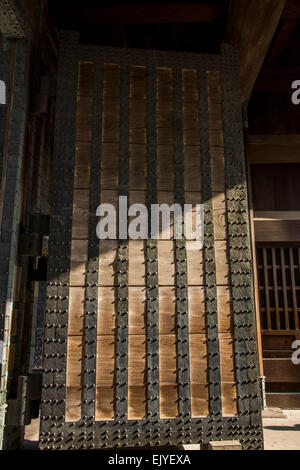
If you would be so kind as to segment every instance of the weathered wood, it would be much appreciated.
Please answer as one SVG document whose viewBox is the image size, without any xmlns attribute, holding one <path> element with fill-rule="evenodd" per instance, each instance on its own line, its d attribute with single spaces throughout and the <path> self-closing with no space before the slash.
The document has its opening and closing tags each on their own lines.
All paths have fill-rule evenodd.
<svg viewBox="0 0 300 470">
<path fill-rule="evenodd" d="M 264 369 L 266 377 L 268 382 L 300 382 L 300 373 L 299 366 L 293 364 L 290 357 L 288 358 L 264 358 Z"/>
<path fill-rule="evenodd" d="M 300 163 L 300 158 L 299 148 L 300 146 L 300 135 L 249 135 L 247 143 L 247 160 L 251 163 Z"/>
<path fill-rule="evenodd" d="M 67 360 L 66 383 L 66 421 L 78 421 L 81 417 L 82 389 L 81 385 L 82 383 L 82 368 L 83 346 L 83 340 L 81 336 L 72 336 L 68 338 Z"/>
<path fill-rule="evenodd" d="M 296 220 L 263 220 L 255 219 L 255 233 L 257 242 L 300 242 L 300 221 Z"/>
<path fill-rule="evenodd" d="M 296 408 L 294 409 L 299 409 L 300 407 L 300 393 L 267 393 L 266 396 L 267 407 L 272 408 L 291 409 Z"/>
<path fill-rule="evenodd" d="M 286 2 L 285 0 L 258 0 L 254 2 L 250 2 L 247 0 L 233 0 L 229 11 L 227 29 L 224 40 L 239 47 L 240 64 L 241 101 L 244 102 L 248 100 L 251 94 L 254 85 L 275 32 Z"/>
<path fill-rule="evenodd" d="M 142 240 L 130 240 L 129 243 L 129 286 L 145 286 L 146 265 L 145 262 L 145 242 Z"/>
<path fill-rule="evenodd" d="M 175 331 L 176 325 L 176 310 L 175 287 L 159 287 L 159 334 L 174 334 L 176 330 Z"/>
</svg>

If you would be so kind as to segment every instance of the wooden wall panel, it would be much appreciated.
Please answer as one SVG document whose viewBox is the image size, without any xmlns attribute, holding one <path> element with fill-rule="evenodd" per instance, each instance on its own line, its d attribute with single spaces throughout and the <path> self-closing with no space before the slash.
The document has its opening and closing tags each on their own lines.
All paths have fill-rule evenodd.
<svg viewBox="0 0 300 470">
<path fill-rule="evenodd" d="M 259 397 L 255 398 L 255 368 L 256 356 L 247 350 L 246 338 L 254 339 L 251 297 L 251 258 L 248 244 L 247 201 L 237 87 L 235 49 L 223 45 L 219 57 L 152 51 L 119 50 L 79 44 L 70 47 L 72 34 L 64 33 L 61 61 L 60 96 L 65 97 L 69 76 L 65 58 L 70 58 L 70 78 L 74 83 L 59 110 L 56 150 L 56 178 L 65 177 L 65 204 L 60 208 L 59 195 L 54 191 L 53 209 L 59 209 L 58 225 L 65 223 L 64 241 L 70 252 L 59 260 L 52 247 L 60 247 L 59 230 L 52 230 L 51 279 L 47 311 L 46 348 L 45 365 L 50 372 L 57 363 L 63 372 L 54 379 L 60 384 L 64 379 L 65 363 L 52 355 L 56 345 L 52 343 L 52 311 L 57 312 L 56 324 L 59 338 L 65 338 L 68 325 L 68 343 L 60 343 L 63 359 L 66 352 L 67 395 L 63 387 L 44 389 L 43 413 L 49 414 L 49 406 L 62 421 L 62 441 L 57 440 L 58 432 L 53 427 L 54 441 L 47 442 L 48 423 L 42 419 L 41 447 L 90 447 L 181 444 L 218 439 L 231 439 L 234 432 L 247 448 L 261 448 L 262 444 L 259 410 Z M 118 240 L 118 195 L 128 196 L 128 203 L 205 204 L 205 225 L 204 248 L 195 247 L 191 233 L 183 241 L 174 239 L 174 217 L 171 215 L 171 239 L 166 239 L 167 231 L 161 227 L 159 240 Z M 98 221 L 94 214 L 99 203 L 112 204 L 116 211 L 116 239 L 98 241 L 95 232 Z M 77 100 L 71 101 L 76 95 L 75 79 L 78 57 L 86 58 L 79 65 Z M 80 444 L 84 427 L 89 437 Z M 290 283 L 294 297 L 297 278 Z M 194 207 L 190 217 L 195 225 L 196 212 Z M 70 113 L 77 103 L 77 112 Z M 68 443 L 67 435 L 75 438 Z M 46 385 L 50 375 L 45 374 Z"/>
<path fill-rule="evenodd" d="M 81 417 L 82 391 L 82 345 L 84 341 L 84 321 L 86 274 L 88 255 L 88 247 L 90 182 L 88 178 L 90 166 L 90 160 L 92 129 L 93 86 L 94 78 L 94 63 L 80 62 L 78 68 L 77 108 L 76 123 L 76 146 L 74 171 L 73 192 L 72 233 L 69 282 L 70 286 L 69 295 L 68 328 L 68 344 L 66 386 L 66 421 L 78 421 Z"/>
<path fill-rule="evenodd" d="M 222 412 L 223 416 L 234 416 L 237 412 L 237 406 L 236 387 L 234 371 L 235 367 L 234 354 L 233 327 L 231 308 L 231 281 L 229 275 L 230 269 L 228 255 L 228 242 L 226 214 L 225 173 L 224 147 L 222 113 L 222 104 L 221 81 L 220 72 L 207 72 L 207 78 L 209 109 L 210 149 L 212 161 L 212 201 L 214 232 L 217 292 L 218 314 L 218 325 L 220 352 L 220 372 L 221 380 Z"/>
</svg>

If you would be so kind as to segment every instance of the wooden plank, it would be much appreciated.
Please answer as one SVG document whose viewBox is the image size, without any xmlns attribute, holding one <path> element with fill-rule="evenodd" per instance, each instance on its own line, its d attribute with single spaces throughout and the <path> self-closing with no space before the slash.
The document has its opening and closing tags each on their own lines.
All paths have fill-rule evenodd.
<svg viewBox="0 0 300 470">
<path fill-rule="evenodd" d="M 120 98 L 105 98 L 103 102 L 103 116 L 102 137 L 102 141 L 109 143 L 115 143 L 119 142 L 120 115 Z"/>
<path fill-rule="evenodd" d="M 129 273 L 128 275 L 129 279 L 128 281 L 130 286 L 145 286 L 146 267 L 145 260 L 145 242 L 142 240 L 129 240 Z"/>
<path fill-rule="evenodd" d="M 297 307 L 298 307 L 297 302 L 296 287 L 295 276 L 294 259 L 293 252 L 293 248 L 289 248 L 290 262 L 290 269 L 292 288 L 292 294 L 294 315 L 295 329 L 299 331 L 299 323 Z"/>
<path fill-rule="evenodd" d="M 254 214 L 254 219 L 257 220 L 267 220 L 271 221 L 276 220 L 300 220 L 300 211 L 255 211 Z"/>
<path fill-rule="evenodd" d="M 147 409 L 147 391 L 146 387 L 137 385 L 128 385 L 128 419 L 142 419 L 146 417 Z"/>
<path fill-rule="evenodd" d="M 108 386 L 96 385 L 96 394 L 95 417 L 95 421 L 108 420 L 114 420 L 114 413 L 115 391 L 114 386 Z"/>
<path fill-rule="evenodd" d="M 130 189 L 141 190 L 146 190 L 147 183 L 146 182 L 147 165 L 146 164 L 146 146 L 143 144 L 130 144 L 130 160 L 129 179 Z"/>
<path fill-rule="evenodd" d="M 77 287 L 84 287 L 86 283 L 86 263 L 80 262 L 72 262 L 71 260 L 70 267 L 70 276 L 69 278 L 70 286 Z"/>
<path fill-rule="evenodd" d="M 114 286 L 116 283 L 116 260 L 118 243 L 117 240 L 100 240 L 99 247 L 99 277 L 98 281 L 100 286 Z"/>
<path fill-rule="evenodd" d="M 130 97 L 134 99 L 142 99 L 142 98 L 146 99 L 147 95 L 147 68 L 143 66 L 137 66 L 133 65 L 132 67 L 131 65 L 131 78 L 130 93 Z"/>
<path fill-rule="evenodd" d="M 116 99 L 120 97 L 120 69 L 121 69 L 119 64 L 109 63 L 105 63 L 104 66 L 103 92 L 104 102 L 110 99 Z"/>
<path fill-rule="evenodd" d="M 225 286 L 217 286 L 217 291 L 218 313 L 218 329 L 219 333 L 228 333 L 232 331 L 233 327 L 233 317 L 231 311 L 231 303 L 230 288 Z"/>
<path fill-rule="evenodd" d="M 188 286 L 189 313 L 189 334 L 201 334 L 205 333 L 206 329 L 206 316 L 205 307 L 204 288 L 201 286 Z"/>
<path fill-rule="evenodd" d="M 209 416 L 209 388 L 208 384 L 191 383 L 191 413 L 193 418 Z"/>
<path fill-rule="evenodd" d="M 211 155 L 211 173 L 212 171 L 211 180 L 212 192 L 223 192 L 224 194 L 225 188 L 225 168 L 224 151 L 224 147 L 211 147 L 210 151 Z"/>
<path fill-rule="evenodd" d="M 102 143 L 101 167 L 103 169 L 108 169 L 106 168 L 118 170 L 119 162 L 119 143 L 109 143 L 105 142 L 107 143 Z"/>
<path fill-rule="evenodd" d="M 214 228 L 214 234 L 215 240 L 224 240 L 227 238 L 226 225 L 225 214 L 226 216 L 226 198 L 224 192 L 213 192 L 212 197 L 213 214 Z"/>
<path fill-rule="evenodd" d="M 267 253 L 266 248 L 263 248 L 263 254 L 264 274 L 264 282 L 265 286 L 264 287 L 266 303 L 267 319 L 267 327 L 268 329 L 272 329 L 271 315 L 270 310 L 270 297 L 269 288 L 268 273 L 268 269 L 267 264 L 268 266 L 267 257 Z"/>
<path fill-rule="evenodd" d="M 78 68 L 78 87 L 77 92 L 78 96 L 84 97 L 88 97 L 92 98 L 93 97 L 94 87 L 94 63 L 90 62 L 80 62 Z"/>
<path fill-rule="evenodd" d="M 200 147 L 198 146 L 191 146 L 187 145 L 185 146 L 184 147 L 184 163 L 185 169 L 188 167 L 196 167 L 201 166 L 201 162 Z"/>
<path fill-rule="evenodd" d="M 300 409 L 300 393 L 267 393 L 266 396 L 267 407 L 286 409 Z"/>
<path fill-rule="evenodd" d="M 68 337 L 67 358 L 66 383 L 66 422 L 81 420 L 82 387 L 82 369 L 83 347 L 83 340 L 81 336 Z"/>
<path fill-rule="evenodd" d="M 174 189 L 174 150 L 173 146 L 169 145 L 157 145 L 157 170 L 158 174 L 157 179 L 158 190 L 161 191 L 165 190 L 169 191 Z"/>
<path fill-rule="evenodd" d="M 300 163 L 300 157 L 299 151 L 300 141 L 300 135 L 249 135 L 247 143 L 247 160 L 251 163 Z"/>
<path fill-rule="evenodd" d="M 208 381 L 208 367 L 207 344 L 206 334 L 193 334 L 189 336 L 190 365 L 190 377 L 191 383 L 199 383 L 206 384 Z"/>
<path fill-rule="evenodd" d="M 277 279 L 276 256 L 275 249 L 273 248 L 271 249 L 272 253 L 272 268 L 273 274 L 274 290 L 275 306 L 276 324 L 276 328 L 280 330 L 280 321 L 279 306 L 278 287 Z"/>
<path fill-rule="evenodd" d="M 200 164 L 199 165 L 185 167 L 184 172 L 184 183 L 185 191 L 193 191 L 197 192 L 201 191 L 202 185 L 202 174 Z"/>
<path fill-rule="evenodd" d="M 74 239 L 73 239 L 71 243 L 71 262 L 75 262 L 84 263 L 87 261 L 88 251 L 88 240 Z"/>
<path fill-rule="evenodd" d="M 89 221 L 89 190 L 83 189 L 74 189 L 73 196 L 73 204 L 72 227 L 72 238 L 81 239 L 88 239 Z"/>
<path fill-rule="evenodd" d="M 142 190 L 130 190 L 129 195 L 129 206 L 133 205 L 134 204 L 141 204 L 146 205 L 147 200 L 147 196 L 146 191 Z M 135 219 L 135 216 L 133 217 L 130 216 L 129 219 L 130 222 L 133 219 Z"/>
<path fill-rule="evenodd" d="M 144 287 L 128 287 L 128 301 L 129 323 L 129 335 L 144 335 L 146 326 L 146 291 Z"/>
<path fill-rule="evenodd" d="M 210 104 L 215 103 L 222 103 L 222 96 L 221 83 L 220 72 L 218 71 L 207 71 L 207 86 L 208 100 Z"/>
<path fill-rule="evenodd" d="M 146 381 L 146 339 L 145 335 L 129 335 L 128 358 L 128 384 L 136 386 L 144 386 Z"/>
<path fill-rule="evenodd" d="M 292 345 L 295 339 L 295 335 L 276 335 L 276 331 L 275 334 L 271 336 L 267 336 L 263 333 L 263 345 L 264 351 L 269 350 L 269 351 L 274 350 L 285 350 L 292 351 Z"/>
<path fill-rule="evenodd" d="M 246 166 L 248 189 L 249 211 L 249 225 L 250 233 L 251 251 L 253 268 L 253 272 L 254 290 L 253 290 L 255 306 L 255 318 L 256 322 L 255 327 L 257 348 L 258 360 L 258 373 L 260 376 L 264 376 L 263 368 L 262 351 L 262 344 L 261 321 L 259 299 L 258 278 L 257 259 L 256 244 L 254 227 L 253 212 L 253 196 L 251 180 L 251 168 L 249 162 L 246 161 Z"/>
<path fill-rule="evenodd" d="M 116 306 L 117 302 L 116 297 L 116 289 L 113 287 L 98 287 L 98 308 L 97 331 L 97 335 L 110 335 L 114 334 L 115 330 L 116 314 Z"/>
<path fill-rule="evenodd" d="M 222 405 L 222 415 L 225 417 L 235 416 L 238 412 L 237 405 L 237 399 L 236 384 L 234 383 L 221 383 Z"/>
<path fill-rule="evenodd" d="M 159 380 L 161 384 L 177 384 L 177 380 L 176 347 L 176 337 L 173 333 L 169 335 L 159 335 Z"/>
<path fill-rule="evenodd" d="M 187 259 L 187 281 L 189 286 L 200 286 L 204 284 L 203 260 L 203 250 L 197 250 L 189 249 L 189 245 L 187 245 L 186 255 Z"/>
<path fill-rule="evenodd" d="M 287 297 L 286 280 L 285 260 L 284 249 L 280 247 L 281 270 L 282 276 L 283 296 L 284 301 L 285 317 L 285 328 L 288 329 L 290 328 L 289 316 L 288 311 L 288 301 Z"/>
<path fill-rule="evenodd" d="M 130 101 L 130 143 L 145 143 L 145 139 L 147 123 L 147 118 L 146 114 L 147 110 L 147 101 L 144 99 L 135 99 Z"/>
<path fill-rule="evenodd" d="M 170 3 L 149 4 L 146 2 L 140 2 L 133 5 L 116 6 L 78 7 L 73 7 L 71 12 L 69 8 L 60 7 L 56 12 L 56 18 L 59 25 L 73 27 L 80 25 L 123 24 L 174 23 L 216 22 L 222 20 L 226 9 L 222 2 L 216 1 L 198 3 L 188 3 L 180 4 L 176 2 Z"/>
<path fill-rule="evenodd" d="M 68 320 L 68 335 L 83 335 L 84 320 L 85 294 L 85 289 L 81 287 L 69 287 L 69 297 Z"/>
<path fill-rule="evenodd" d="M 175 331 L 176 325 L 176 310 L 175 287 L 159 287 L 159 334 L 174 334 L 176 330 Z"/>
<path fill-rule="evenodd" d="M 178 416 L 178 390 L 176 385 L 160 384 L 160 419 L 174 418 Z"/>
<path fill-rule="evenodd" d="M 198 96 L 198 85 L 197 81 L 198 77 L 198 73 L 196 70 L 188 69 L 183 69 L 182 72 L 182 83 L 183 99 L 183 103 L 188 103 L 188 102 L 192 103 L 197 102 Z"/>
<path fill-rule="evenodd" d="M 76 141 L 85 141 L 83 142 L 91 141 L 92 133 L 92 117 L 93 99 L 90 97 L 85 97 L 79 96 L 77 99 L 77 106 L 76 129 Z"/>
<path fill-rule="evenodd" d="M 215 240 L 215 250 L 216 272 L 216 279 L 217 285 L 228 285 L 229 283 L 229 267 L 227 253 L 227 243 L 224 241 Z"/>
<path fill-rule="evenodd" d="M 225 37 L 226 42 L 237 45 L 239 50 L 240 66 L 241 100 L 243 102 L 247 101 L 251 94 L 252 90 L 277 27 L 286 2 L 285 0 L 258 0 L 254 3 L 247 0 L 233 0 L 230 5 L 228 20 Z"/>
<path fill-rule="evenodd" d="M 74 177 L 74 189 L 88 189 L 90 186 L 90 158 L 91 142 L 76 142 L 75 164 Z"/>
<path fill-rule="evenodd" d="M 108 387 L 114 385 L 115 377 L 115 335 L 97 336 L 97 355 L 96 378 L 96 385 Z"/>
<path fill-rule="evenodd" d="M 174 242 L 165 240 L 158 240 L 158 278 L 160 286 L 171 286 L 175 284 L 175 277 Z"/>
<path fill-rule="evenodd" d="M 221 382 L 235 382 L 234 357 L 234 341 L 232 336 L 224 333 L 220 333 L 219 337 L 220 351 L 220 364 Z"/>
<path fill-rule="evenodd" d="M 300 242 L 300 221 L 296 220 L 260 220 L 256 219 L 255 222 L 255 233 L 257 242 Z"/>
<path fill-rule="evenodd" d="M 264 366 L 265 374 L 267 378 L 267 382 L 300 382 L 300 370 L 299 366 L 293 364 L 290 357 L 286 358 L 264 358 Z"/>
</svg>

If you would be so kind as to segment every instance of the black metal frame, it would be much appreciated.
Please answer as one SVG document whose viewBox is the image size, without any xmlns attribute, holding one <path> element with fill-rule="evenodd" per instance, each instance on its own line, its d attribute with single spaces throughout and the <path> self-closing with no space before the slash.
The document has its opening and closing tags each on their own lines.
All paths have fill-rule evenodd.
<svg viewBox="0 0 300 470">
<path fill-rule="evenodd" d="M 244 158 L 236 49 L 225 45 L 220 56 L 110 48 L 79 45 L 77 33 L 62 33 L 59 69 L 52 207 L 50 235 L 44 367 L 40 439 L 41 449 L 99 448 L 108 447 L 172 445 L 206 442 L 213 440 L 239 440 L 246 449 L 261 449 L 263 445 L 254 320 L 254 311 Z M 94 215 L 100 196 L 100 183 L 91 185 L 90 224 L 86 298 L 85 333 L 85 352 L 83 382 L 83 416 L 79 422 L 65 422 L 65 393 L 70 253 L 75 145 L 77 61 L 90 61 L 95 63 L 95 93 L 91 173 L 100 182 L 101 143 L 98 130 L 101 123 L 100 87 L 103 62 L 116 63 L 121 65 L 120 162 L 119 193 L 128 196 L 129 136 L 128 118 L 130 64 L 148 66 L 147 91 L 148 136 L 147 147 L 147 205 L 156 202 L 156 164 L 155 97 L 154 92 L 155 66 L 167 66 L 173 68 L 175 123 L 174 131 L 175 202 L 184 203 L 183 156 L 180 72 L 183 67 L 199 71 L 199 105 L 203 190 L 205 209 L 204 265 L 207 324 L 210 407 L 210 416 L 206 418 L 191 418 L 188 340 L 188 309 L 185 247 L 183 242 L 176 241 L 176 263 L 177 333 L 179 393 L 179 418 L 159 419 L 159 372 L 157 243 L 148 239 L 146 248 L 147 286 L 147 364 L 148 371 L 147 418 L 139 420 L 127 420 L 128 324 L 128 241 L 120 240 L 118 252 L 116 347 L 116 402 L 115 419 L 111 421 L 95 421 L 95 378 L 97 310 L 97 272 L 98 242 L 95 234 L 96 220 Z M 223 117 L 226 169 L 226 192 L 230 263 L 232 290 L 232 308 L 234 319 L 235 356 L 238 399 L 238 415 L 230 418 L 222 417 L 215 266 L 211 181 L 206 73 L 209 69 L 221 71 L 223 94 Z M 64 171 L 64 186 L 58 189 L 55 184 L 56 177 Z"/>
</svg>

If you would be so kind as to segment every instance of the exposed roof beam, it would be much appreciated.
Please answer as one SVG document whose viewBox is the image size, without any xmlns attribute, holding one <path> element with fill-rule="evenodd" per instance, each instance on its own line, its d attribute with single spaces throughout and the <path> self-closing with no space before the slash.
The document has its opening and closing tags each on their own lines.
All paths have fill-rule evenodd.
<svg viewBox="0 0 300 470">
<path fill-rule="evenodd" d="M 273 37 L 284 8 L 286 0 L 258 0 L 254 1 L 244 0 L 232 0 L 229 13 L 226 34 L 225 38 L 226 42 L 237 45 L 239 49 L 240 67 L 241 99 L 243 103 L 248 100 L 250 96 Z"/>
<path fill-rule="evenodd" d="M 59 25 L 67 26 L 123 23 L 124 24 L 168 23 L 187 22 L 210 22 L 222 20 L 225 10 L 224 2 L 216 1 L 206 1 L 197 3 L 171 3 L 147 4 L 141 2 L 124 6 L 112 7 L 88 7 L 78 8 L 74 7 L 68 8 L 64 7 L 60 4 L 57 10 L 56 18 Z"/>
</svg>

